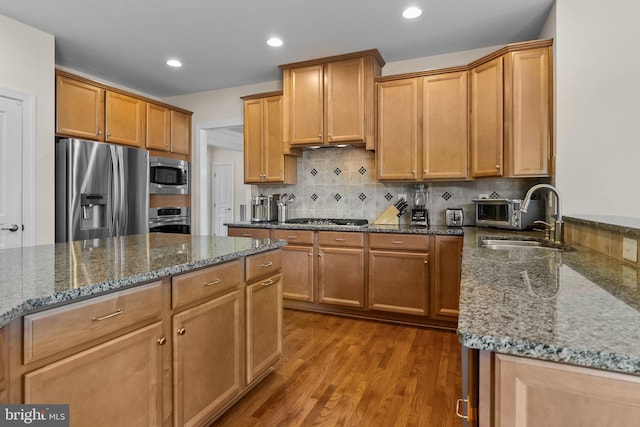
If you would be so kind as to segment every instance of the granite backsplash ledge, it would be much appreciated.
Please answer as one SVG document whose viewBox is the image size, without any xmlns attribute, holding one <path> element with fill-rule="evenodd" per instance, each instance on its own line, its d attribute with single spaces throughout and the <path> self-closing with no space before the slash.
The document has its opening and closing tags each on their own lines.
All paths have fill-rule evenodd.
<svg viewBox="0 0 640 427">
<path fill-rule="evenodd" d="M 289 218 L 302 217 L 362 218 L 373 222 L 385 209 L 396 201 L 399 194 L 406 194 L 410 200 L 413 190 L 411 183 L 385 183 L 376 181 L 374 153 L 363 149 L 347 148 L 316 149 L 304 151 L 297 163 L 298 185 L 252 185 L 252 196 L 279 194 L 287 193 L 294 196 L 294 200 L 289 206 Z M 483 194 L 496 198 L 522 198 L 530 187 L 540 182 L 548 182 L 548 178 L 514 179 L 484 179 L 469 181 L 425 182 L 428 196 L 428 207 L 432 225 L 445 225 L 445 209 L 450 208 L 464 208 L 465 224 L 474 225 L 475 207 L 472 200 Z M 411 215 L 406 213 L 401 219 L 401 223 L 408 223 Z"/>
</svg>

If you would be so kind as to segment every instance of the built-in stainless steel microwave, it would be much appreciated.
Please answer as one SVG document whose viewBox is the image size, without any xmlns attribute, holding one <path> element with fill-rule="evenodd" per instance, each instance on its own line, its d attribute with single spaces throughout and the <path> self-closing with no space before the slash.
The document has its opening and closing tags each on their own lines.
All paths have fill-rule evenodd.
<svg viewBox="0 0 640 427">
<path fill-rule="evenodd" d="M 149 157 L 149 194 L 189 194 L 189 162 L 178 159 L 163 157 Z"/>
<path fill-rule="evenodd" d="M 475 218 L 476 226 L 485 227 L 493 227 L 507 229 L 521 230 L 533 227 L 535 220 L 544 220 L 544 211 L 543 204 L 538 200 L 531 200 L 526 213 L 519 211 L 523 201 L 519 199 L 473 199 L 476 206 L 476 213 Z"/>
</svg>

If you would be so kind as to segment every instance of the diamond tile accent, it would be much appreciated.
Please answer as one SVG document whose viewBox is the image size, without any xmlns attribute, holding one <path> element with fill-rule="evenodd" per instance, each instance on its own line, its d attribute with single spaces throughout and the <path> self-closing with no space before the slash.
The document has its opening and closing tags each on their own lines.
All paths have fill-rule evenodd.
<svg viewBox="0 0 640 427">
<path fill-rule="evenodd" d="M 358 196 L 360 200 L 364 202 L 364 201 L 367 197 L 364 193 L 360 193 L 360 195 Z"/>
<path fill-rule="evenodd" d="M 291 201 L 295 200 L 296 197 L 293 193 L 289 195 L 289 200 Z"/>
<path fill-rule="evenodd" d="M 386 195 L 384 196 L 387 201 L 391 201 L 389 200 L 393 199 L 393 195 L 392 194 L 388 192 L 389 193 L 384 194 Z"/>
<path fill-rule="evenodd" d="M 341 172 L 340 168 L 336 167 L 337 168 L 333 170 L 335 171 L 333 171 L 335 175 L 340 175 L 342 171 Z"/>
<path fill-rule="evenodd" d="M 316 176 L 318 173 L 318 171 L 314 168 L 309 172 L 314 176 Z"/>
<path fill-rule="evenodd" d="M 493 199 L 499 199 L 500 197 L 499 193 L 493 192 L 490 194 L 490 198 Z"/>
<path fill-rule="evenodd" d="M 314 193 L 309 197 L 315 202 L 318 198 L 317 194 Z"/>
<path fill-rule="evenodd" d="M 446 192 L 442 194 L 442 198 L 446 200 L 448 200 L 453 196 L 450 193 Z"/>
<path fill-rule="evenodd" d="M 361 166 L 358 171 L 361 175 L 364 175 L 367 171 L 367 169 L 362 166 Z"/>
<path fill-rule="evenodd" d="M 336 201 L 338 201 L 343 197 L 338 193 L 337 193 L 333 196 Z"/>
</svg>

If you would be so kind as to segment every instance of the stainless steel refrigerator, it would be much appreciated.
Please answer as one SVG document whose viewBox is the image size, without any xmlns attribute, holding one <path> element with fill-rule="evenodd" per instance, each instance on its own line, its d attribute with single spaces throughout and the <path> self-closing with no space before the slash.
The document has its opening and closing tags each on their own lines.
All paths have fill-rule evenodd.
<svg viewBox="0 0 640 427">
<path fill-rule="evenodd" d="M 103 143 L 74 139 L 61 139 L 56 141 L 56 181 L 55 186 L 56 194 L 55 241 L 62 242 L 120 236 L 148 232 L 148 211 L 149 207 L 148 184 L 148 151 Z"/>
</svg>

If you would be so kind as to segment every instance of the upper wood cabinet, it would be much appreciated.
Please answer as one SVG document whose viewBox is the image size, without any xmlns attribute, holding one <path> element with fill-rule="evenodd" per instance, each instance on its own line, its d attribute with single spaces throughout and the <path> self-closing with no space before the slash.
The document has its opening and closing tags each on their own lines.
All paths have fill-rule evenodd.
<svg viewBox="0 0 640 427">
<path fill-rule="evenodd" d="M 374 77 L 379 75 L 384 62 L 376 49 L 280 66 L 283 70 L 284 110 L 283 122 L 284 130 L 285 152 L 289 152 L 289 147 L 330 144 L 354 144 L 371 149 L 375 149 L 374 130 Z"/>
<path fill-rule="evenodd" d="M 106 91 L 105 96 L 105 112 L 106 134 L 105 141 L 125 145 L 141 148 L 145 147 L 146 141 L 146 102 L 142 100 L 126 95 L 110 91 Z"/>
<path fill-rule="evenodd" d="M 295 157 L 284 154 L 282 123 L 282 95 L 262 94 L 243 97 L 244 101 L 244 165 L 245 183 L 268 183 L 279 182 L 287 184 L 295 184 L 297 180 L 297 166 Z"/>
<path fill-rule="evenodd" d="M 381 79 L 377 86 L 378 104 L 377 115 L 378 119 L 377 176 L 378 180 L 400 180 L 421 181 L 433 179 L 467 179 L 468 155 L 467 108 L 468 80 L 466 71 L 448 72 L 420 77 L 392 79 Z"/>
<path fill-rule="evenodd" d="M 191 114 L 175 110 L 171 110 L 170 114 L 171 120 L 171 152 L 188 155 L 190 154 L 191 132 Z"/>
<path fill-rule="evenodd" d="M 105 90 L 100 87 L 64 76 L 56 75 L 56 133 L 83 138 L 104 141 L 104 112 Z"/>
<path fill-rule="evenodd" d="M 552 115 L 551 110 L 552 100 L 551 41 L 538 41 L 511 45 L 496 53 L 471 65 L 471 105 L 470 109 L 471 139 L 471 177 L 524 177 L 547 176 L 551 174 L 551 156 L 552 144 L 551 129 Z"/>
<path fill-rule="evenodd" d="M 147 102 L 147 126 L 146 135 L 147 133 L 146 147 L 152 149 L 168 151 L 170 147 L 171 116 L 169 108 Z"/>
</svg>

